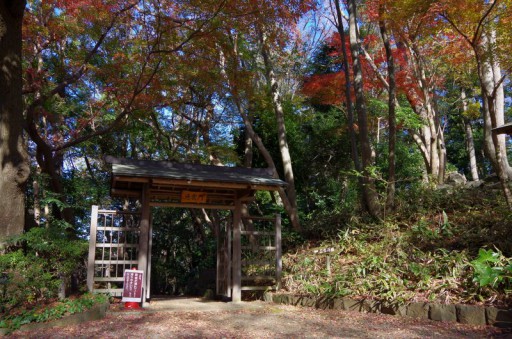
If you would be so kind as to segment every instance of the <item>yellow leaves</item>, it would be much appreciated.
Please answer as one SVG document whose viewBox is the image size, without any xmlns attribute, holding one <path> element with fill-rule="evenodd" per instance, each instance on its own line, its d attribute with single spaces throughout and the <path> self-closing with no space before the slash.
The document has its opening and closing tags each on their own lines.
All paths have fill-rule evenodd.
<svg viewBox="0 0 512 339">
<path fill-rule="evenodd" d="M 469 120 L 473 120 L 478 119 L 481 115 L 481 106 L 479 102 L 474 102 L 469 104 L 468 103 L 467 109 L 466 111 L 462 113 L 464 117 L 468 118 Z"/>
<path fill-rule="evenodd" d="M 442 0 L 437 2 L 442 14 L 454 27 L 457 33 L 464 35 L 470 40 L 474 40 L 476 44 L 486 27 L 493 26 L 500 27 L 499 21 L 509 11 L 508 7 L 503 5 L 498 1 L 469 0 L 465 1 L 455 0 Z"/>
</svg>

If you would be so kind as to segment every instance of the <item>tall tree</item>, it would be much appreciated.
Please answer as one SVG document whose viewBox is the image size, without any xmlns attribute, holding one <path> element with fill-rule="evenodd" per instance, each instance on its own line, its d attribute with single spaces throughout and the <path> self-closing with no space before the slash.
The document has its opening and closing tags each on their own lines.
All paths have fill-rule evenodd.
<svg viewBox="0 0 512 339">
<path fill-rule="evenodd" d="M 502 61 L 508 60 L 508 50 L 512 45 L 512 39 L 510 39 L 511 19 L 510 2 L 497 0 L 488 2 L 472 1 L 463 4 L 464 8 L 454 7 L 453 1 L 438 1 L 440 14 L 451 26 L 454 32 L 460 36 L 472 49 L 477 68 L 483 102 L 484 124 L 484 150 L 500 180 L 503 191 L 510 209 L 512 209 L 512 193 L 507 183 L 512 177 L 512 171 L 508 163 L 504 136 L 499 136 L 491 130 L 504 123 L 504 98 L 503 85 L 512 67 L 512 62 L 505 65 L 510 68 L 503 72 L 501 68 Z"/>
<path fill-rule="evenodd" d="M 382 5 L 386 8 L 387 24 L 389 29 L 393 31 L 394 43 L 393 55 L 396 60 L 396 83 L 398 93 L 405 94 L 408 103 L 418 118 L 414 119 L 420 123 L 413 126 L 407 126 L 423 157 L 425 165 L 425 180 L 432 180 L 439 183 L 443 183 L 446 166 L 446 152 L 444 142 L 444 134 L 440 116 L 435 104 L 435 95 L 437 87 L 442 79 L 436 71 L 438 65 L 437 50 L 436 46 L 440 46 L 435 28 L 435 13 L 431 9 L 430 2 L 423 2 L 419 3 L 396 1 L 383 1 L 377 0 L 366 2 L 365 13 L 370 21 L 379 24 Z M 369 67 L 370 74 L 376 78 L 372 86 L 379 86 L 389 91 L 390 86 L 382 70 L 388 68 L 387 60 L 380 57 L 380 50 L 371 54 L 363 45 L 364 55 Z"/>
<path fill-rule="evenodd" d="M 381 215 L 381 210 L 375 186 L 374 178 L 372 178 L 370 168 L 373 164 L 372 155 L 372 151 L 369 136 L 367 111 L 364 93 L 363 74 L 360 58 L 360 41 L 357 24 L 358 17 L 357 12 L 357 5 L 355 0 L 348 0 L 349 26 L 350 49 L 352 57 L 352 65 L 354 78 L 353 81 L 355 96 L 355 107 L 358 119 L 359 137 L 361 148 L 362 170 L 362 187 L 364 203 L 367 209 L 370 214 L 377 217 Z"/>
<path fill-rule="evenodd" d="M 2 195 L 0 199 L 0 246 L 8 236 L 22 234 L 25 221 L 25 196 L 25 185 L 30 172 L 23 134 L 22 70 L 22 25 L 26 1 L 18 0 L 1 0 L 0 5 L 0 191 Z"/>
<path fill-rule="evenodd" d="M 431 12 L 429 2 L 419 4 L 407 3 L 403 7 L 397 6 L 393 14 L 405 20 L 403 25 L 395 18 L 393 27 L 408 71 L 402 72 L 402 89 L 405 93 L 408 101 L 413 110 L 423 121 L 423 125 L 413 132 L 413 136 L 423 156 L 429 178 L 439 183 L 443 183 L 446 167 L 446 152 L 444 142 L 443 126 L 434 101 L 436 88 L 439 80 L 436 71 L 437 65 L 435 55 L 435 35 L 431 32 L 435 16 Z"/>
<path fill-rule="evenodd" d="M 396 148 L 396 107 L 397 101 L 396 94 L 395 63 L 393 53 L 391 46 L 390 35 L 388 31 L 385 14 L 386 9 L 384 4 L 379 4 L 379 27 L 386 54 L 387 71 L 389 87 L 388 92 L 388 147 L 388 178 L 386 202 L 386 206 L 391 209 L 395 206 L 395 198 L 396 164 L 396 158 L 395 154 Z"/>
<path fill-rule="evenodd" d="M 279 174 L 274 160 L 265 142 L 258 134 L 253 125 L 256 111 L 255 102 L 260 100 L 261 93 L 265 88 L 257 72 L 252 71 L 257 68 L 257 56 L 260 51 L 247 52 L 243 54 L 239 50 L 247 48 L 250 43 L 245 39 L 250 39 L 251 35 L 244 35 L 243 29 L 235 34 L 228 34 L 229 39 L 221 44 L 222 48 L 219 51 L 219 63 L 221 67 L 221 71 L 226 83 L 225 85 L 231 99 L 233 105 L 242 119 L 245 136 L 250 139 L 263 158 L 266 164 L 272 171 L 274 177 L 279 178 Z M 278 192 L 280 200 L 288 215 L 293 228 L 299 232 L 301 229 L 298 214 L 297 205 L 291 203 L 288 192 L 281 187 Z M 246 156 L 245 163 L 248 164 L 247 152 L 252 157 L 251 151 L 248 152 L 246 146 Z M 257 44 L 259 43 L 258 37 L 253 41 Z M 268 95 L 263 95 L 263 97 L 268 97 Z"/>
<path fill-rule="evenodd" d="M 288 185 L 286 188 L 287 196 L 291 207 L 290 220 L 296 229 L 300 229 L 300 225 L 298 213 L 295 183 L 292 160 L 287 139 L 286 132 L 284 113 L 279 85 L 277 81 L 274 69 L 275 67 L 271 55 L 265 31 L 260 31 L 260 36 L 261 52 L 263 57 L 267 82 L 270 89 L 270 97 L 276 118 L 276 121 L 278 133 L 278 141 L 284 173 L 285 180 Z"/>
<path fill-rule="evenodd" d="M 351 91 L 351 84 L 349 68 L 349 61 L 346 44 L 347 41 L 343 22 L 342 7 L 339 0 L 333 0 L 335 9 L 335 16 L 334 23 L 340 38 L 340 45 L 342 53 L 342 61 L 345 78 L 345 84 L 344 88 L 348 121 L 348 128 L 350 136 L 352 158 L 356 171 L 361 171 L 361 167 L 359 158 L 359 154 L 357 144 L 357 140 L 354 125 L 354 112 Z"/>
<path fill-rule="evenodd" d="M 42 172 L 50 177 L 50 189 L 57 194 L 62 203 L 66 203 L 62 174 L 65 155 L 69 150 L 93 138 L 112 133 L 127 123 L 131 117 L 149 116 L 165 99 L 165 94 L 170 93 L 175 87 L 162 87 L 172 82 L 173 75 L 177 73 L 175 65 L 178 58 L 178 53 L 200 35 L 219 13 L 226 2 L 222 1 L 213 6 L 197 8 L 195 2 L 183 2 L 178 5 L 156 1 L 133 1 L 96 1 L 84 6 L 75 2 L 57 1 L 41 2 L 31 1 L 28 7 L 25 27 L 26 73 L 24 92 L 27 104 L 25 110 L 25 128 L 35 147 L 36 160 Z M 73 216 L 68 209 L 54 209 L 55 216 L 73 224 Z M 136 153 L 132 146 L 132 154 Z"/>
<path fill-rule="evenodd" d="M 274 176 L 279 177 L 274 160 L 263 141 L 252 126 L 256 112 L 252 110 L 259 105 L 255 103 L 262 100 L 271 107 L 274 114 L 277 133 L 277 144 L 282 165 L 284 178 L 288 185 L 285 189 L 279 191 L 280 198 L 290 218 L 291 223 L 296 230 L 300 230 L 300 226 L 291 152 L 288 143 L 285 122 L 285 111 L 283 105 L 284 89 L 286 85 L 293 90 L 293 81 L 286 83 L 292 77 L 287 78 L 281 70 L 286 67 L 286 54 L 282 46 L 293 48 L 293 33 L 296 21 L 302 14 L 311 8 L 311 1 L 286 0 L 275 2 L 256 2 L 238 3 L 231 16 L 225 20 L 229 23 L 230 28 L 221 34 L 230 39 L 224 41 L 219 37 L 220 61 L 233 105 L 238 110 L 244 124 L 244 130 L 260 152 L 268 166 L 274 171 Z"/>
<path fill-rule="evenodd" d="M 460 97 L 462 104 L 463 126 L 464 124 L 465 137 L 466 147 L 469 157 L 469 165 L 472 181 L 478 181 L 479 179 L 478 169 L 476 157 L 475 146 L 472 127 L 468 112 L 470 111 L 466 90 L 463 87 L 461 90 Z"/>
</svg>

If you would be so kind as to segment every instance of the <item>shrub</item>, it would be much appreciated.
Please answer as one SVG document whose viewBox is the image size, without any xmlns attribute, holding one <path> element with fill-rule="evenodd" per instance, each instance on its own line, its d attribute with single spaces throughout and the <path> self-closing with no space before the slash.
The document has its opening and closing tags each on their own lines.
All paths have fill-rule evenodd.
<svg viewBox="0 0 512 339">
<path fill-rule="evenodd" d="M 91 308 L 96 304 L 101 304 L 108 301 L 108 297 L 105 295 L 97 294 L 95 295 L 86 293 L 79 298 L 73 299 L 66 299 L 54 304 L 50 306 L 44 305 L 3 317 L 0 321 L 0 328 L 6 328 L 11 331 L 20 328 L 20 326 L 33 322 L 45 322 L 58 319 L 64 316 L 82 312 Z"/>
<path fill-rule="evenodd" d="M 0 295 L 3 311 L 7 311 L 14 307 L 22 305 L 29 305 L 42 300 L 54 298 L 58 295 L 59 289 L 62 283 L 69 282 L 72 274 L 79 269 L 84 269 L 86 255 L 88 246 L 85 240 L 68 240 L 64 230 L 58 223 L 47 228 L 39 227 L 34 228 L 22 235 L 12 239 L 5 252 L 0 258 L 0 271 L 6 273 L 8 282 L 5 286 L 5 292 Z"/>
</svg>

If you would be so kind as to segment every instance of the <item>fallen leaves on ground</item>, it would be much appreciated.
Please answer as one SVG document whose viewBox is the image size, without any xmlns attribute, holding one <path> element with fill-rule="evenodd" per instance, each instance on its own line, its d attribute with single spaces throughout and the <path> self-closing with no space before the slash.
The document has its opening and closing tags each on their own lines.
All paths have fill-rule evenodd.
<svg viewBox="0 0 512 339">
<path fill-rule="evenodd" d="M 510 332 L 487 326 L 474 326 L 459 324 L 428 321 L 397 317 L 381 314 L 370 314 L 337 310 L 323 310 L 281 305 L 267 304 L 263 309 L 234 311 L 178 311 L 170 312 L 166 311 L 150 312 L 145 311 L 133 312 L 128 311 L 118 312 L 110 312 L 105 319 L 80 324 L 34 331 L 19 331 L 12 334 L 12 338 L 67 338 L 71 337 L 90 338 L 117 338 L 121 337 L 140 338 L 305 338 L 486 338 L 501 338 L 510 337 Z"/>
</svg>

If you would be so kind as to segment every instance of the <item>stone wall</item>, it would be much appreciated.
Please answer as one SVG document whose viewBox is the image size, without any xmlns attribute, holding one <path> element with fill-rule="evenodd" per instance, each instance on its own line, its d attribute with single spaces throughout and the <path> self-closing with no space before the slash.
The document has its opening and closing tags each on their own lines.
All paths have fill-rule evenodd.
<svg viewBox="0 0 512 339">
<path fill-rule="evenodd" d="M 428 319 L 438 321 L 457 322 L 466 324 L 481 325 L 491 325 L 499 327 L 512 327 L 512 310 L 499 309 L 494 307 L 485 307 L 469 305 L 436 304 L 432 303 L 410 303 L 406 305 L 401 305 L 370 300 L 358 300 L 346 297 L 334 298 L 330 298 L 311 296 L 300 296 L 291 294 L 279 293 L 268 293 L 267 291 L 264 295 L 264 301 L 298 306 L 313 307 L 321 309 L 334 309 L 372 313 L 380 313 L 422 319 Z"/>
</svg>

